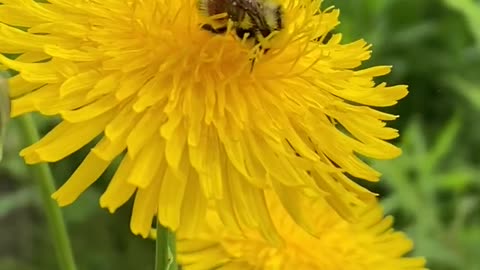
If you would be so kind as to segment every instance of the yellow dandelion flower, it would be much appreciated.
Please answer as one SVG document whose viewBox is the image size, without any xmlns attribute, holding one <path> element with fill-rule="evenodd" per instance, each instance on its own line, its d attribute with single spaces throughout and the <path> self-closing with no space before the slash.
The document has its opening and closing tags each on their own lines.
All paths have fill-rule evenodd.
<svg viewBox="0 0 480 270">
<path fill-rule="evenodd" d="M 282 245 L 276 246 L 266 241 L 256 231 L 247 231 L 243 234 L 227 229 L 213 211 L 209 212 L 209 223 L 199 235 L 184 237 L 180 234 L 177 243 L 177 257 L 184 270 L 205 270 L 209 269 L 268 270 L 293 269 L 316 270 L 425 270 L 425 258 L 413 258 L 404 256 L 413 249 L 413 243 L 402 233 L 392 229 L 393 220 L 391 216 L 384 217 L 383 210 L 375 200 L 363 208 L 357 208 L 358 213 L 361 218 L 359 223 L 350 223 L 339 217 L 337 213 L 323 199 L 312 202 L 305 209 L 314 221 L 316 226 L 315 236 L 306 232 L 296 224 L 273 196 L 266 196 L 275 225 L 286 242 Z"/>
<path fill-rule="evenodd" d="M 389 73 L 390 68 L 385 66 L 359 69 L 360 64 L 370 57 L 370 46 L 362 40 L 347 44 L 341 44 L 341 35 L 337 34 L 327 40 L 326 36 L 338 23 L 338 9 L 319 10 L 320 0 L 283 0 L 278 2 L 282 10 L 282 29 L 254 43 L 251 38 L 238 38 L 230 23 L 226 33 L 213 33 L 203 27 L 211 20 L 200 13 L 196 0 L 51 0 L 44 2 L 29 0 L 0 0 L 0 53 L 19 56 L 13 59 L 0 54 L 0 63 L 19 74 L 11 78 L 12 117 L 31 112 L 61 116 L 63 121 L 41 140 L 20 152 L 28 163 L 55 162 L 68 156 L 96 138 L 101 138 L 74 173 L 53 196 L 61 206 L 71 204 L 105 171 L 115 158 L 121 158 L 121 162 L 106 191 L 100 199 L 101 206 L 113 212 L 131 198 L 135 197 L 130 229 L 136 234 L 147 236 L 154 216 L 168 228 L 193 231 L 204 218 L 207 204 L 211 201 L 227 225 L 240 228 L 257 228 L 269 239 L 276 240 L 276 233 L 265 203 L 263 189 L 271 185 L 299 224 L 308 225 L 294 201 L 303 195 L 324 197 L 343 217 L 354 218 L 352 207 L 363 204 L 372 194 L 349 178 L 353 177 L 376 182 L 380 174 L 358 158 L 357 154 L 376 159 L 390 159 L 400 154 L 400 150 L 384 141 L 397 137 L 397 131 L 386 126 L 385 121 L 397 118 L 369 107 L 391 106 L 407 94 L 406 86 L 390 86 L 374 83 L 373 78 Z"/>
</svg>

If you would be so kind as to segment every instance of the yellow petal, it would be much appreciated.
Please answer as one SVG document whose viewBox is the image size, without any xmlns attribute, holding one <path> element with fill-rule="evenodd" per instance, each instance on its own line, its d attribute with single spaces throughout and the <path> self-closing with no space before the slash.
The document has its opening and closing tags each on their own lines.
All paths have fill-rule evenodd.
<svg viewBox="0 0 480 270">
<path fill-rule="evenodd" d="M 134 164 L 133 165 L 129 176 L 127 182 L 140 188 L 141 189 L 147 188 L 157 175 L 160 168 L 165 161 L 164 158 L 163 153 L 165 146 L 165 141 L 159 139 L 153 140 L 151 144 L 145 144 L 137 157 L 133 159 Z"/>
<path fill-rule="evenodd" d="M 188 167 L 182 165 L 182 174 L 179 174 L 168 167 L 164 175 L 158 200 L 158 217 L 160 222 L 165 226 L 173 230 L 177 230 L 180 224 L 180 213 L 185 192 L 185 188 L 189 179 L 189 174 L 191 173 Z M 186 164 L 186 158 L 184 158 L 184 164 Z"/>
<path fill-rule="evenodd" d="M 64 121 L 58 125 L 38 142 L 24 149 L 19 154 L 24 157 L 27 163 L 31 164 L 44 161 L 55 162 L 76 151 L 92 140 L 103 131 L 106 123 L 113 117 L 113 113 L 106 113 L 87 121 L 79 123 L 71 123 Z"/>
<path fill-rule="evenodd" d="M 100 206 L 103 208 L 107 208 L 112 213 L 122 205 L 132 196 L 136 189 L 136 187 L 126 182 L 126 178 L 127 179 L 133 164 L 131 159 L 127 156 L 125 156 L 119 166 L 114 176 L 108 185 L 107 189 L 100 198 Z"/>
<path fill-rule="evenodd" d="M 134 234 L 139 234 L 145 238 L 147 238 L 151 229 L 152 224 L 152 220 L 155 215 L 157 211 L 158 204 L 157 204 L 161 183 L 161 176 L 160 176 L 147 187 L 149 188 L 139 188 L 136 194 L 131 217 L 130 228 Z"/>
<path fill-rule="evenodd" d="M 80 195 L 100 177 L 110 164 L 111 160 L 109 161 L 105 160 L 101 158 L 96 155 L 95 151 L 91 151 L 72 175 L 65 183 L 62 187 L 57 190 L 52 196 L 53 199 L 57 200 L 58 204 L 62 206 L 68 205 L 75 201 Z"/>
</svg>

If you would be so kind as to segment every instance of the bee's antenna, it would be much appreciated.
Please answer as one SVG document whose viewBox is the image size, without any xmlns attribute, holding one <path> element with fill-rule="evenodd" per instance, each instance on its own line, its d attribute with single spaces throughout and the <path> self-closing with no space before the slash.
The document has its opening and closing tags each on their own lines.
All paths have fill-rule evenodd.
<svg viewBox="0 0 480 270">
<path fill-rule="evenodd" d="M 253 71 L 253 68 L 255 63 L 256 57 L 254 57 L 251 62 L 251 66 L 250 73 L 254 72 Z"/>
</svg>

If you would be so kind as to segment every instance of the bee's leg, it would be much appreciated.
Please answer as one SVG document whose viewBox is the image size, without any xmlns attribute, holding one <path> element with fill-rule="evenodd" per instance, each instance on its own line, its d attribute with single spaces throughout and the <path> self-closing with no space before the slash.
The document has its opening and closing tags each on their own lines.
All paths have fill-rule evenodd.
<svg viewBox="0 0 480 270">
<path fill-rule="evenodd" d="M 270 49 L 268 48 L 264 49 L 260 46 L 258 51 L 255 53 L 257 54 L 261 53 L 266 54 Z M 251 72 L 253 71 L 254 63 L 255 65 L 256 56 L 254 56 L 252 60 L 251 67 L 250 73 Z"/>
<path fill-rule="evenodd" d="M 255 37 L 255 32 L 251 29 L 247 29 L 237 28 L 235 29 L 237 37 L 240 37 L 238 38 L 242 39 L 246 37 L 246 38 L 250 38 Z"/>
<path fill-rule="evenodd" d="M 314 39 L 315 42 L 319 42 L 323 44 L 327 44 L 329 40 L 333 37 L 333 33 L 331 31 L 327 33 L 324 36 L 318 37 Z"/>
<path fill-rule="evenodd" d="M 208 31 L 215 34 L 222 34 L 226 33 L 227 29 L 226 25 L 219 28 L 215 28 L 212 26 L 208 24 L 203 24 L 201 28 L 204 30 Z"/>
<path fill-rule="evenodd" d="M 256 58 L 254 57 L 251 61 L 251 66 L 250 73 L 254 72 L 253 71 L 253 69 L 255 62 Z"/>
<path fill-rule="evenodd" d="M 248 39 L 249 38 L 255 37 L 255 31 L 251 29 L 247 29 L 237 28 L 235 30 L 237 37 L 243 40 L 244 38 Z M 250 73 L 252 73 L 255 62 L 255 58 L 254 56 L 252 60 L 251 58 L 251 64 Z"/>
</svg>

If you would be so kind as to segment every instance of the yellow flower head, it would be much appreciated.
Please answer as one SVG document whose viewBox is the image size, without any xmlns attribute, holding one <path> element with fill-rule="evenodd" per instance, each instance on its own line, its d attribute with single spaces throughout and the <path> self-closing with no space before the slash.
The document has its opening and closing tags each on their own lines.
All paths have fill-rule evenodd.
<svg viewBox="0 0 480 270">
<path fill-rule="evenodd" d="M 303 196 L 323 197 L 344 217 L 354 219 L 353 206 L 362 204 L 373 195 L 349 178 L 353 177 L 376 182 L 380 174 L 358 159 L 357 154 L 378 159 L 390 159 L 400 154 L 400 150 L 384 141 L 398 136 L 397 131 L 385 126 L 385 121 L 396 118 L 369 107 L 391 106 L 407 94 L 406 86 L 389 86 L 374 83 L 373 78 L 389 73 L 390 67 L 358 68 L 370 56 L 369 45 L 362 40 L 341 45 L 341 34 L 325 37 L 338 23 L 338 10 L 319 11 L 321 0 L 284 0 L 276 2 L 282 9 L 282 28 L 269 34 L 240 38 L 236 29 L 253 24 L 252 20 L 236 25 L 228 22 L 226 33 L 214 33 L 205 28 L 213 19 L 200 12 L 196 0 L 52 0 L 47 3 L 30 0 L 0 0 L 0 53 L 18 56 L 14 58 L 0 55 L 0 63 L 19 73 L 10 80 L 13 116 L 36 111 L 46 115 L 60 115 L 63 121 L 40 141 L 21 152 L 27 163 L 55 162 L 64 158 L 98 137 L 98 142 L 71 177 L 53 196 L 61 206 L 70 204 L 102 174 L 116 157 L 121 158 L 121 163 L 100 201 L 101 206 L 113 212 L 130 198 L 135 197 L 131 226 L 133 233 L 147 236 L 154 217 L 173 230 L 182 229 L 193 232 L 205 215 L 207 203 L 212 203 L 226 224 L 233 227 L 259 229 L 268 239 L 275 240 L 276 234 L 264 198 L 264 188 L 271 186 L 298 223 L 309 227 L 295 200 Z"/>
<path fill-rule="evenodd" d="M 315 236 L 307 233 L 296 224 L 273 196 L 267 196 L 268 205 L 274 222 L 280 234 L 285 240 L 284 245 L 276 246 L 264 240 L 256 231 L 248 231 L 241 233 L 230 230 L 224 226 L 214 212 L 209 212 L 210 216 L 207 225 L 199 235 L 187 237 L 179 236 L 177 243 L 178 260 L 185 270 L 205 270 L 209 269 L 234 270 L 280 270 L 285 269 L 322 270 L 425 270 L 425 260 L 421 258 L 413 258 L 403 257 L 412 249 L 413 244 L 403 233 L 394 231 L 392 227 L 393 217 L 384 217 L 382 208 L 375 200 L 365 207 L 356 209 L 362 221 L 354 224 L 347 222 L 338 216 L 332 208 L 322 200 L 308 203 L 306 210 L 315 223 L 316 229 Z"/>
</svg>

